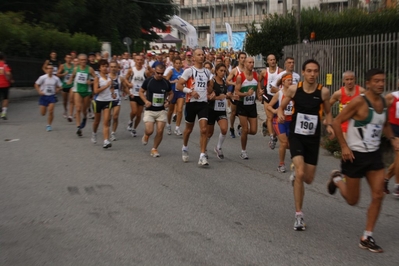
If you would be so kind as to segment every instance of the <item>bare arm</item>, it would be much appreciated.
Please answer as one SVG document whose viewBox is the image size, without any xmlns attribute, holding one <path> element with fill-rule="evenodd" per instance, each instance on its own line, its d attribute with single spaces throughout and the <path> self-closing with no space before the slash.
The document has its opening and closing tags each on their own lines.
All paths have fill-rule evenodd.
<svg viewBox="0 0 399 266">
<path fill-rule="evenodd" d="M 170 82 L 171 83 L 177 83 L 178 80 L 174 80 L 172 81 L 170 80 L 172 76 L 173 72 L 173 70 L 169 71 L 169 72 L 164 78 Z"/>
<path fill-rule="evenodd" d="M 332 123 L 333 119 L 331 111 L 330 96 L 330 92 L 328 88 L 324 87 L 322 89 L 322 95 L 324 110 L 325 118 L 327 126 L 327 131 L 330 135 L 330 139 L 334 137 L 334 131 L 332 127 Z"/>
<path fill-rule="evenodd" d="M 267 106 L 267 110 L 268 110 L 274 114 L 277 114 L 277 110 L 279 109 L 274 109 L 273 106 L 278 102 L 279 94 L 280 93 L 276 93 L 271 100 Z"/>
<path fill-rule="evenodd" d="M 283 123 L 285 120 L 284 110 L 295 95 L 297 89 L 297 85 L 291 85 L 288 89 L 286 94 L 285 94 L 283 99 L 278 109 L 277 110 L 277 114 L 279 123 Z"/>
<path fill-rule="evenodd" d="M 43 65 L 42 68 L 43 72 L 46 73 L 46 68 L 49 63 L 49 60 L 46 60 Z"/>
<path fill-rule="evenodd" d="M 61 65 L 58 70 L 57 73 L 57 77 L 59 77 L 60 78 L 65 76 L 66 74 L 67 76 L 67 72 L 63 73 L 64 67 L 64 65 Z"/>
<path fill-rule="evenodd" d="M 140 88 L 139 93 L 139 95 L 141 99 L 145 104 L 145 108 L 146 106 L 147 108 L 151 106 L 151 102 L 147 100 L 146 96 L 145 95 L 146 90 L 145 90 L 142 88 Z"/>
<path fill-rule="evenodd" d="M 338 91 L 334 92 L 330 99 L 330 106 L 333 106 L 335 103 L 340 101 L 341 99 L 341 90 L 336 90 Z"/>
<path fill-rule="evenodd" d="M 76 75 L 77 71 L 77 67 L 74 67 L 73 73 L 72 74 L 70 78 L 67 83 L 68 84 L 72 84 L 73 81 Z"/>
<path fill-rule="evenodd" d="M 235 86 L 235 84 L 236 83 L 232 82 L 233 77 L 236 75 L 236 69 L 233 69 L 229 74 L 226 80 L 226 84 L 228 85 L 232 85 Z"/>
</svg>

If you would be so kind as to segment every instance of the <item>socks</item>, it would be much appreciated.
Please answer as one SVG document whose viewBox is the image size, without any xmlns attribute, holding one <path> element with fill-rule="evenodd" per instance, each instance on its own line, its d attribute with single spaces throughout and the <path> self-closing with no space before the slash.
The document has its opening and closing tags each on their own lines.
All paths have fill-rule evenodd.
<svg viewBox="0 0 399 266">
<path fill-rule="evenodd" d="M 200 158 L 203 157 L 207 156 L 206 155 L 205 153 L 200 153 Z"/>
<path fill-rule="evenodd" d="M 372 237 L 372 232 L 370 231 L 364 231 L 363 235 L 363 239 L 367 239 L 368 237 Z"/>
<path fill-rule="evenodd" d="M 2 109 L 2 113 L 5 113 L 3 114 L 7 113 L 7 107 L 3 107 Z"/>
<path fill-rule="evenodd" d="M 221 149 L 221 148 L 226 137 L 226 135 L 222 135 L 222 133 L 220 133 L 219 136 L 217 147 L 217 149 Z"/>
<path fill-rule="evenodd" d="M 188 146 L 184 146 L 183 144 L 182 150 L 184 151 L 188 151 Z"/>
</svg>

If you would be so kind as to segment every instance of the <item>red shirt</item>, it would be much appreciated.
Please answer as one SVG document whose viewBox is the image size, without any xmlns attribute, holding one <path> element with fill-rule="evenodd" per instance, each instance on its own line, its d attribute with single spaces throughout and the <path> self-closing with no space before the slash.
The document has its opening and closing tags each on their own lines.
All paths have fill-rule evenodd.
<svg viewBox="0 0 399 266">
<path fill-rule="evenodd" d="M 360 87 L 357 85 L 355 85 L 355 93 L 351 96 L 347 95 L 345 91 L 345 87 L 341 87 L 341 100 L 339 104 L 339 112 L 341 112 L 350 101 L 357 96 L 360 95 Z M 346 133 L 348 128 L 349 121 L 344 121 L 341 125 L 341 127 L 342 131 Z"/>
<path fill-rule="evenodd" d="M 394 99 L 390 107 L 389 108 L 388 114 L 389 122 L 390 124 L 399 125 L 399 92 L 397 91 L 392 93 Z"/>
<path fill-rule="evenodd" d="M 0 88 L 6 88 L 10 87 L 11 84 L 10 83 L 6 76 L 6 73 L 11 71 L 10 67 L 3 61 L 0 61 Z"/>
</svg>

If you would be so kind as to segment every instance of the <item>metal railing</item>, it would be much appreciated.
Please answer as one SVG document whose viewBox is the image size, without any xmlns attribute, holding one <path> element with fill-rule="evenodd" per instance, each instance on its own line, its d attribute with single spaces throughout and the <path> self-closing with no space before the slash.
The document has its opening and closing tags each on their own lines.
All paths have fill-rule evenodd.
<svg viewBox="0 0 399 266">
<path fill-rule="evenodd" d="M 332 93 L 342 86 L 342 76 L 343 72 L 350 70 L 354 71 L 357 79 L 356 83 L 365 87 L 365 72 L 372 68 L 379 68 L 384 70 L 386 74 L 386 92 L 398 90 L 397 84 L 399 76 L 399 32 L 395 33 L 355 37 L 312 42 L 287 46 L 284 47 L 284 57 L 290 56 L 294 57 L 295 61 L 296 71 L 300 73 L 303 62 L 308 59 L 312 58 L 316 60 L 320 63 L 320 69 L 319 82 L 324 84 L 330 89 Z M 332 85 L 327 84 L 327 74 L 332 74 Z"/>
<path fill-rule="evenodd" d="M 44 74 L 43 69 L 42 71 L 42 66 L 45 60 L 42 60 L 34 58 L 12 57 L 11 56 L 6 58 L 7 64 L 11 67 L 12 71 L 13 78 L 15 82 L 12 86 L 15 87 L 33 87 L 34 83 L 38 78 L 40 76 Z"/>
</svg>

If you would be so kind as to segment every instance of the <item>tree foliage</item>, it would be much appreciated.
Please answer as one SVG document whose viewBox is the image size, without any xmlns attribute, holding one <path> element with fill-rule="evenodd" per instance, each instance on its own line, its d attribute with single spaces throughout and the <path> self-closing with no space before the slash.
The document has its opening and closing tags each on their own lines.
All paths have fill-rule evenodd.
<svg viewBox="0 0 399 266">
<path fill-rule="evenodd" d="M 300 30 L 301 40 L 310 38 L 310 32 L 316 32 L 316 40 L 325 40 L 367 35 L 386 33 L 398 31 L 399 19 L 399 9 L 384 9 L 377 12 L 368 13 L 361 9 L 347 9 L 342 12 L 328 11 L 321 11 L 316 8 L 304 9 L 301 12 L 301 23 Z M 283 46 L 297 43 L 297 32 L 296 21 L 292 13 L 285 16 L 276 14 L 267 16 L 261 25 L 260 31 L 253 22 L 248 28 L 247 26 L 248 35 L 245 47 L 246 51 L 252 54 L 261 54 L 265 56 L 271 53 L 275 54 L 279 59 L 283 54 Z"/>
<path fill-rule="evenodd" d="M 0 12 L 14 11 L 23 14 L 24 22 L 33 25 L 39 25 L 46 27 L 45 25 L 50 25 L 59 31 L 72 33 L 72 34 L 80 32 L 95 36 L 102 41 L 110 41 L 113 46 L 113 51 L 123 49 L 122 40 L 125 37 L 129 37 L 134 40 L 140 39 L 148 41 L 159 37 L 150 30 L 154 27 L 165 29 L 164 22 L 168 21 L 169 17 L 174 14 L 176 8 L 172 0 L 52 0 L 49 4 L 49 0 L 3 0 L 0 6 Z"/>
</svg>

